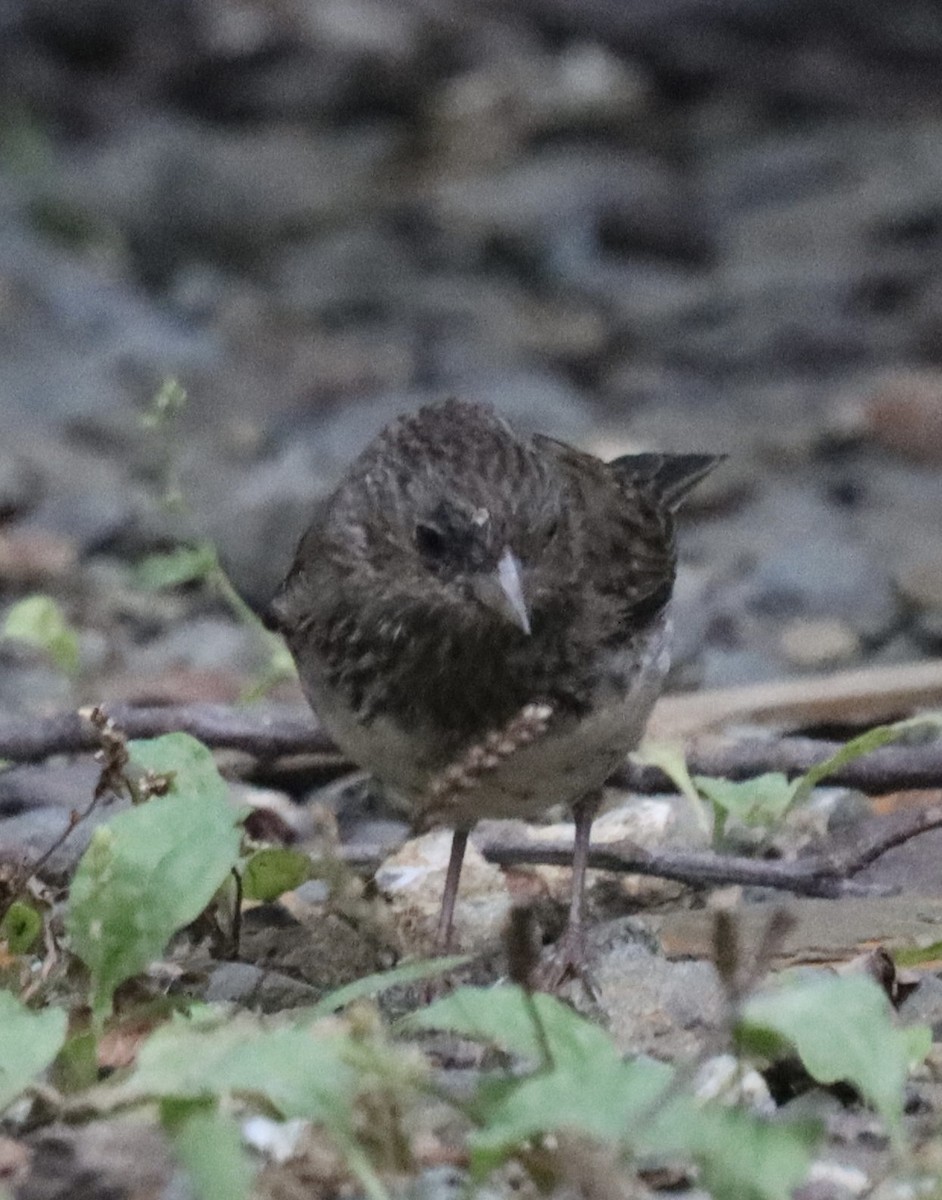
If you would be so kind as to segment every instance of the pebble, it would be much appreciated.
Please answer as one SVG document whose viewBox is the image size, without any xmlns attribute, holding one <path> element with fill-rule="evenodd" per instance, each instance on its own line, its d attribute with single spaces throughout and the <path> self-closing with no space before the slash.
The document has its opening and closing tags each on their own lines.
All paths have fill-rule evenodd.
<svg viewBox="0 0 942 1200">
<path fill-rule="evenodd" d="M 406 953 L 427 953 L 432 945 L 441 905 L 452 835 L 449 831 L 435 831 L 408 842 L 382 864 L 375 874 L 375 883 L 391 905 L 394 925 L 404 940 Z M 503 873 L 497 866 L 487 863 L 471 840 L 466 850 L 455 914 L 455 944 L 468 954 L 491 946 L 500 938 L 513 904 Z"/>
<path fill-rule="evenodd" d="M 233 1003 L 267 1012 L 275 1012 L 314 1003 L 320 994 L 315 988 L 280 972 L 246 962 L 223 962 L 211 971 L 202 997 L 207 1003 L 224 1002 Z"/>
<path fill-rule="evenodd" d="M 775 1114 L 776 1106 L 765 1080 L 756 1069 L 746 1067 L 738 1057 L 727 1053 L 710 1058 L 699 1067 L 691 1088 L 698 1101 L 717 1100 L 728 1105 L 742 1105 L 749 1111 L 767 1117 Z"/>
<path fill-rule="evenodd" d="M 856 414 L 863 431 L 885 448 L 896 452 L 915 462 L 938 465 L 942 464 L 942 371 L 931 369 L 898 371 L 888 376 L 857 401 Z"/>
<path fill-rule="evenodd" d="M 897 586 L 902 598 L 920 613 L 942 615 L 942 559 L 922 562 L 903 569 L 896 578 Z"/>
<path fill-rule="evenodd" d="M 41 496 L 43 488 L 41 474 L 36 467 L 26 456 L 5 451 L 0 451 L 0 520 L 5 520 L 15 516 L 34 506 Z"/>
<path fill-rule="evenodd" d="M 897 588 L 904 602 L 912 609 L 913 619 L 912 636 L 919 645 L 916 652 L 928 650 L 937 653 L 942 644 L 942 559 L 934 559 L 903 569 L 897 577 Z"/>
<path fill-rule="evenodd" d="M 11 530 L 7 532 L 0 532 L 0 585 L 12 588 L 43 586 L 61 579 L 71 572 L 77 561 L 77 551 L 74 541 L 69 537 L 49 531 L 38 529 Z"/>
<path fill-rule="evenodd" d="M 815 670 L 845 665 L 855 660 L 860 655 L 861 643 L 857 635 L 847 623 L 838 618 L 803 619 L 799 618 L 786 623 L 780 635 L 780 648 L 787 661 L 793 666 Z"/>
</svg>

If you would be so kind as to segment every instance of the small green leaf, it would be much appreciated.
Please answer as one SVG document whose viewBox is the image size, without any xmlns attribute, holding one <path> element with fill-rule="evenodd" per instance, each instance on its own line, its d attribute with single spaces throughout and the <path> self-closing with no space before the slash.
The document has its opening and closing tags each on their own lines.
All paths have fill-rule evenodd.
<svg viewBox="0 0 942 1200">
<path fill-rule="evenodd" d="M 745 781 L 739 782 L 697 775 L 694 781 L 698 789 L 714 807 L 722 811 L 726 816 L 749 826 L 773 826 L 780 821 L 792 804 L 795 787 L 783 773 L 767 773 Z"/>
<path fill-rule="evenodd" d="M 50 1065 L 63 1044 L 66 1035 L 67 1013 L 55 1007 L 34 1013 L 24 1006 L 9 992 L 0 991 L 0 1113 L 16 1098 L 28 1084 Z"/>
<path fill-rule="evenodd" d="M 358 1074 L 347 1060 L 348 1040 L 341 1034 L 314 1033 L 308 1026 L 265 1027 L 247 1013 L 222 1019 L 191 1021 L 180 1016 L 155 1031 L 140 1048 L 135 1073 L 113 1092 L 122 1101 L 145 1098 L 189 1100 L 215 1100 L 241 1093 L 264 1097 L 284 1118 L 299 1117 L 315 1120 L 332 1120 L 346 1113 L 359 1087 Z"/>
<path fill-rule="evenodd" d="M 95 831 L 72 883 L 66 922 L 73 949 L 85 963 L 92 976 L 92 1007 L 97 1017 L 108 1014 L 114 989 L 160 955 L 172 934 L 194 920 L 207 905 L 237 861 L 240 839 L 238 816 L 228 800 L 226 787 L 207 749 L 189 735 L 178 733 L 131 744 L 133 760 L 150 770 L 174 775 L 170 793 L 123 813 Z"/>
<path fill-rule="evenodd" d="M 469 1109 L 478 1126 L 471 1139 L 473 1174 L 481 1179 L 518 1146 L 546 1133 L 568 1129 L 609 1141 L 633 1154 L 681 1156 L 698 1162 L 715 1195 L 734 1200 L 785 1200 L 806 1176 L 816 1130 L 786 1125 L 771 1126 L 755 1116 L 697 1102 L 676 1087 L 672 1068 L 651 1060 L 623 1062 L 608 1035 L 548 995 L 527 996 L 519 989 L 505 986 L 487 990 L 467 987 L 400 1022 L 405 1029 L 445 1029 L 501 1046 L 540 1063 L 530 1074 L 511 1073 L 484 1079 Z"/>
<path fill-rule="evenodd" d="M 50 597 L 43 595 L 32 595 L 15 604 L 8 612 L 3 627 L 2 636 L 28 643 L 42 649 L 60 670 L 68 674 L 75 674 L 79 664 L 79 646 L 77 634 L 69 625 L 59 605 Z"/>
<path fill-rule="evenodd" d="M 936 962 L 942 958 L 942 941 L 937 941 L 928 945 L 922 946 L 898 947 L 892 951 L 892 956 L 895 966 L 899 968 L 913 967 Z"/>
<path fill-rule="evenodd" d="M 609 1035 L 549 995 L 537 994 L 528 998 L 521 988 L 507 985 L 491 989 L 461 988 L 454 994 L 408 1016 L 400 1024 L 405 1029 L 444 1029 L 491 1043 L 542 1064 L 544 1043 L 549 1047 L 553 1062 L 529 1075 L 485 1081 L 473 1106 L 480 1126 L 471 1139 L 475 1173 L 485 1173 L 517 1145 L 541 1133 L 571 1128 L 608 1140 L 622 1140 L 634 1126 L 639 1115 L 653 1108 L 669 1086 L 674 1072 L 666 1065 L 650 1061 L 623 1063 Z"/>
<path fill-rule="evenodd" d="M 169 1126 L 176 1153 L 186 1172 L 195 1200 L 247 1200 L 251 1196 L 254 1173 L 242 1143 L 238 1127 L 232 1118 L 222 1114 L 214 1105 L 198 1105 L 192 1107 L 186 1116 L 170 1122 Z"/>
<path fill-rule="evenodd" d="M 690 775 L 682 746 L 668 742 L 645 742 L 629 756 L 639 765 L 649 765 L 657 767 L 667 775 L 681 794 L 689 801 L 698 824 L 704 832 L 710 833 L 711 823 L 699 793 Z"/>
<path fill-rule="evenodd" d="M 821 1139 L 822 1131 L 816 1122 L 768 1122 L 747 1112 L 715 1104 L 699 1105 L 689 1097 L 683 1097 L 656 1117 L 642 1136 L 642 1149 L 657 1156 L 680 1155 L 694 1159 L 700 1165 L 702 1182 L 709 1193 L 724 1200 L 790 1200 L 794 1192 L 806 1179 L 814 1149 Z"/>
<path fill-rule="evenodd" d="M 557 1063 L 609 1056 L 612 1052 L 612 1041 L 603 1030 L 576 1015 L 569 1007 L 547 994 L 534 994 L 530 1005 L 523 990 L 516 986 L 505 985 L 491 988 L 461 987 L 452 994 L 404 1017 L 398 1025 L 406 1031 L 421 1029 L 445 1030 L 492 1044 L 502 1049 L 536 1060 L 542 1059 L 543 1038 L 534 1024 L 534 1016 L 541 1022 L 546 1037 L 551 1043 Z"/>
<path fill-rule="evenodd" d="M 21 901 L 14 901 L 7 910 L 0 924 L 0 939 L 6 941 L 9 952 L 15 955 L 27 954 L 43 931 L 43 921 L 41 914 L 33 907 Z"/>
<path fill-rule="evenodd" d="M 98 1042 L 94 1032 L 88 1028 L 69 1037 L 56 1058 L 51 1075 L 54 1085 L 61 1091 L 68 1093 L 79 1092 L 95 1084 L 99 1077 L 97 1052 Z"/>
<path fill-rule="evenodd" d="M 148 590 L 161 590 L 208 578 L 217 569 L 218 561 L 215 549 L 211 545 L 204 543 L 196 546 L 182 546 L 166 553 L 149 555 L 140 561 L 134 569 L 134 581 L 140 588 Z"/>
<path fill-rule="evenodd" d="M 311 863 L 308 856 L 293 850 L 278 848 L 264 848 L 255 852 L 249 859 L 242 872 L 242 886 L 244 898 L 266 902 L 272 901 L 284 893 L 297 887 L 311 877 Z"/>
<path fill-rule="evenodd" d="M 341 1009 L 356 1000 L 373 997 L 391 988 L 421 981 L 457 969 L 470 961 L 468 956 L 448 956 L 435 959 L 405 964 L 389 970 L 362 977 L 329 993 L 320 999 L 306 1015 L 312 1018 L 321 1018 Z"/>
<path fill-rule="evenodd" d="M 903 1088 L 909 1068 L 926 1056 L 931 1044 L 931 1030 L 918 1025 L 902 1030 L 894 1028 L 886 995 L 874 981 L 864 975 L 830 977 L 810 982 L 784 982 L 776 990 L 748 1001 L 738 1033 L 742 1045 L 752 1049 L 756 1039 L 777 1035 L 794 1048 L 811 1077 L 826 1085 L 840 1080 L 852 1084 L 879 1112 L 894 1131 L 898 1131 L 902 1115 Z"/>
<path fill-rule="evenodd" d="M 887 725 L 875 727 L 850 740 L 829 758 L 808 770 L 795 784 L 794 804 L 800 804 L 806 799 L 817 784 L 854 760 L 902 738 L 914 730 L 942 727 L 942 716 L 936 713 L 928 713 Z"/>
<path fill-rule="evenodd" d="M 185 409 L 188 401 L 187 393 L 175 377 L 166 377 L 152 400 L 150 408 L 141 415 L 141 424 L 146 429 L 157 429 L 170 422 Z"/>
</svg>

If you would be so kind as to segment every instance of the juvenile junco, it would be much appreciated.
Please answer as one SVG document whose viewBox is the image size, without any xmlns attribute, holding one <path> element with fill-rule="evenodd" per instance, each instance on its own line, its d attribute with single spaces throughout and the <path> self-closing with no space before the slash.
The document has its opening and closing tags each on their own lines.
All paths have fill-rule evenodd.
<svg viewBox="0 0 942 1200">
<path fill-rule="evenodd" d="M 568 925 L 542 982 L 551 985 L 582 965 L 585 866 L 599 788 L 637 742 L 668 669 L 671 628 L 668 610 L 675 574 L 674 513 L 689 490 L 721 460 L 713 455 L 640 454 L 605 462 L 547 437 L 522 437 L 488 407 L 451 400 L 400 418 L 371 442 L 317 512 L 271 608 L 298 665 L 304 691 L 327 729 L 350 758 L 379 777 L 423 825 L 437 820 L 455 829 L 439 928 L 440 944 L 448 945 L 463 855 L 469 831 L 482 816 L 527 818 L 561 802 L 572 806 L 575 818 L 572 900 Z"/>
</svg>

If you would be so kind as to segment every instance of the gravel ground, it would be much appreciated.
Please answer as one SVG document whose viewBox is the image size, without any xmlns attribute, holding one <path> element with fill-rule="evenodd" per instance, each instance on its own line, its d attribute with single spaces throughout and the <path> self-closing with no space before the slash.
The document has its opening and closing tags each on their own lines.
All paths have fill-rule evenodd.
<svg viewBox="0 0 942 1200">
<path fill-rule="evenodd" d="M 868 0 L 521 0 L 283 0 L 170 0 L 11 0 L 0 8 L 0 623 L 13 604 L 36 592 L 54 595 L 78 637 L 77 667 L 65 672 L 25 642 L 0 639 L 0 716 L 48 712 L 95 700 L 234 702 L 269 671 L 270 647 L 206 582 L 153 591 L 141 585 L 141 561 L 180 544 L 211 541 L 237 590 L 256 608 L 267 602 L 314 504 L 369 437 L 399 411 L 452 394 L 493 403 L 518 423 L 608 455 L 649 448 L 727 451 L 731 459 L 695 496 L 682 526 L 672 687 L 719 686 L 938 656 L 942 641 L 942 10 L 921 0 L 881 6 Z M 348 910 L 325 918 L 322 894 L 301 895 L 291 912 L 258 909 L 246 927 L 247 963 L 202 963 L 204 994 L 280 1009 L 394 960 L 428 922 L 418 890 L 397 901 L 393 885 L 379 907 L 351 893 Z M 623 1048 L 681 1054 L 718 1023 L 715 983 L 705 962 L 669 962 L 635 912 L 674 893 L 610 894 L 595 895 L 606 1012 Z M 86 762 L 0 774 L 0 843 L 35 854 L 60 833 L 95 776 Z M 32 1171 L 16 1198 L 125 1195 L 128 1164 L 98 1127 L 36 1135 Z M 305 793 L 303 839 L 391 845 L 404 831 L 365 783 L 338 780 Z M 822 1164 L 807 1197 L 858 1195 L 886 1170 L 888 1152 L 863 1117 L 834 1103 L 825 1113 L 836 1162 Z M 494 938 L 512 894 L 528 889 L 554 907 L 557 876 L 507 878 L 480 860 L 480 939 Z M 152 1195 L 182 1196 L 154 1131 L 137 1128 L 139 1185 Z M 156 431 L 141 422 L 167 377 L 179 378 L 190 400 L 176 421 Z M 91 831 L 82 828 L 48 867 L 65 876 Z M 441 880 L 441 846 L 421 849 L 431 892 Z M 921 1079 L 912 1113 L 938 1112 L 934 1084 Z M 436 1197 L 456 1184 L 431 1172 L 414 1195 Z M 280 683 L 275 698 L 299 699 L 293 683 Z"/>
</svg>

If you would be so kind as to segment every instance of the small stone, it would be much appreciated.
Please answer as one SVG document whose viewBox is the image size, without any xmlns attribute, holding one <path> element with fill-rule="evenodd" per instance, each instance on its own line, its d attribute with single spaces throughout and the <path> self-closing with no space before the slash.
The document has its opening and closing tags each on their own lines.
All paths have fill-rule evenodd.
<svg viewBox="0 0 942 1200">
<path fill-rule="evenodd" d="M 922 562 L 903 569 L 897 577 L 897 587 L 904 600 L 920 613 L 942 614 L 942 559 Z"/>
<path fill-rule="evenodd" d="M 318 989 L 276 970 L 244 962 L 226 962 L 218 965 L 210 974 L 203 997 L 207 1003 L 234 1003 L 268 1012 L 276 1012 L 314 1003 L 319 997 Z"/>
<path fill-rule="evenodd" d="M 917 640 L 930 644 L 933 648 L 942 643 L 942 559 L 931 559 L 903 569 L 896 578 L 897 588 L 904 602 L 913 610 L 915 619 L 913 633 Z"/>
<path fill-rule="evenodd" d="M 808 1180 L 801 1193 L 806 1194 L 810 1188 L 813 1195 L 819 1188 L 821 1196 L 836 1197 L 844 1196 L 853 1197 L 862 1195 L 871 1187 L 871 1182 L 864 1171 L 856 1167 L 829 1161 L 820 1161 L 812 1164 L 809 1169 Z"/>
<path fill-rule="evenodd" d="M 838 427 L 852 433 L 864 433 L 885 448 L 896 452 L 916 462 L 937 464 L 942 462 L 942 371 L 928 369 L 897 371 L 875 382 L 869 393 L 853 398 L 842 405 L 837 416 Z"/>
<path fill-rule="evenodd" d="M 860 654 L 860 642 L 855 632 L 842 620 L 834 618 L 806 619 L 800 618 L 788 623 L 781 632 L 780 645 L 783 654 L 792 665 L 803 668 L 818 669 L 852 662 Z"/>
<path fill-rule="evenodd" d="M 70 538 L 58 534 L 37 529 L 24 529 L 0 534 L 0 580 L 6 585 L 16 587 L 41 585 L 64 577 L 71 571 L 77 560 L 76 546 Z"/>
<path fill-rule="evenodd" d="M 754 1068 L 744 1068 L 739 1058 L 729 1053 L 716 1056 L 705 1061 L 698 1070 L 693 1082 L 693 1091 L 698 1101 L 717 1100 L 729 1105 L 742 1104 L 749 1110 L 764 1116 L 772 1116 L 777 1108 L 764 1079 Z"/>
<path fill-rule="evenodd" d="M 387 898 L 393 910 L 393 922 L 403 941 L 403 950 L 409 953 L 427 953 L 431 948 L 440 910 L 451 843 L 451 832 L 436 831 L 411 840 L 384 862 L 375 875 L 376 885 Z M 511 899 L 504 876 L 499 868 L 487 862 L 470 841 L 465 856 L 455 912 L 455 944 L 464 952 L 472 952 L 491 946 L 499 939 L 511 909 Z"/>
</svg>

